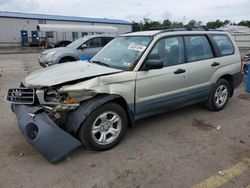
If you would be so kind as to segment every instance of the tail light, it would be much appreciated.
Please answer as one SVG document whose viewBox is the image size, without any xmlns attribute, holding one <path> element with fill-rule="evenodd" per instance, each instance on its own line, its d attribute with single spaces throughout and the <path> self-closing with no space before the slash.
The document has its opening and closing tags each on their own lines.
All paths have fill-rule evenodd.
<svg viewBox="0 0 250 188">
<path fill-rule="evenodd" d="M 244 56 L 242 56 L 240 57 L 241 61 L 241 70 L 243 73 L 243 64 Z"/>
</svg>

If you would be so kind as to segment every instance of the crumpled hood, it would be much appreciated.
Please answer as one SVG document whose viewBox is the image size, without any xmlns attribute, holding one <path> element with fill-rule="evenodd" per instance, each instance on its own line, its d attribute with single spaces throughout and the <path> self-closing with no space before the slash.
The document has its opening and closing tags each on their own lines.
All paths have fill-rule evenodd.
<svg viewBox="0 0 250 188">
<path fill-rule="evenodd" d="M 122 72 L 122 70 L 120 70 L 104 66 L 103 66 L 85 61 L 75 61 L 77 62 L 72 62 L 60 64 L 38 70 L 26 76 L 22 81 L 25 86 L 29 88 L 39 88 L 43 87 L 56 85 L 71 81 L 93 77 L 100 76 L 102 75 L 115 73 Z"/>
</svg>

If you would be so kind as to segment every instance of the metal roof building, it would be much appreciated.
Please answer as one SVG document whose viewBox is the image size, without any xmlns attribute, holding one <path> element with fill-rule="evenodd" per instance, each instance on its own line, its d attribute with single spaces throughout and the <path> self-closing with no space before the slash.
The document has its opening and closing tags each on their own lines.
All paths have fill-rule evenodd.
<svg viewBox="0 0 250 188">
<path fill-rule="evenodd" d="M 49 40 L 52 44 L 60 40 L 68 40 L 72 41 L 85 35 L 90 34 L 98 34 L 105 33 L 101 31 L 95 32 L 89 32 L 89 28 L 87 32 L 61 32 L 49 31 L 42 33 L 37 31 L 37 26 L 40 24 L 50 24 L 60 25 L 60 24 L 69 26 L 82 27 L 86 26 L 86 27 L 90 28 L 90 26 L 96 27 L 101 26 L 105 29 L 105 26 L 110 28 L 112 27 L 117 29 L 116 33 L 112 33 L 112 35 L 119 35 L 128 32 L 132 31 L 132 24 L 126 21 L 117 19 L 95 18 L 69 16 L 53 15 L 37 14 L 14 12 L 0 11 L 0 46 L 17 46 L 26 43 L 36 43 L 42 40 Z"/>
<path fill-rule="evenodd" d="M 225 32 L 234 33 L 248 33 L 250 32 L 250 28 L 249 28 L 245 26 L 230 25 L 226 25 L 226 26 L 219 27 L 218 30 L 227 31 Z"/>
</svg>

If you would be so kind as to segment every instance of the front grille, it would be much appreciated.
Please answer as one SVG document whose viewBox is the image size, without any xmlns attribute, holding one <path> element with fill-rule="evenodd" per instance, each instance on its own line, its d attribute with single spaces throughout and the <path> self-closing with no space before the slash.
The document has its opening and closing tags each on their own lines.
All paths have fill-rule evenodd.
<svg viewBox="0 0 250 188">
<path fill-rule="evenodd" d="M 35 99 L 35 93 L 33 89 L 21 88 L 12 88 L 14 89 L 9 89 L 6 97 L 6 101 L 11 103 L 18 104 L 33 104 Z"/>
</svg>

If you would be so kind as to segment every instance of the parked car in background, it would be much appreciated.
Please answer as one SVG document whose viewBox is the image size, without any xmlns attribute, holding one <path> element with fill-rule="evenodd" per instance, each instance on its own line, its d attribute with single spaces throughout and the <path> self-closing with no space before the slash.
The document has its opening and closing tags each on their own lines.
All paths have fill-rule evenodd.
<svg viewBox="0 0 250 188">
<path fill-rule="evenodd" d="M 6 101 L 12 103 L 12 110 L 16 114 L 21 131 L 27 140 L 35 147 L 51 162 L 55 162 L 59 160 L 69 152 L 82 144 L 88 149 L 100 151 L 107 150 L 115 146 L 122 138 L 128 126 L 133 126 L 135 121 L 153 115 L 197 103 L 204 103 L 207 108 L 212 111 L 220 111 L 226 106 L 235 89 L 242 82 L 241 61 L 239 49 L 228 33 L 216 31 L 192 31 L 176 29 L 171 30 L 138 32 L 125 34 L 114 39 L 90 60 L 83 63 L 79 61 L 73 62 L 38 70 L 25 77 L 22 81 L 21 88 L 13 88 L 8 91 Z"/>
<path fill-rule="evenodd" d="M 45 67 L 53 65 L 60 63 L 70 62 L 79 60 L 81 56 L 81 59 L 89 60 L 90 59 L 100 50 L 115 37 L 106 36 L 102 35 L 93 35 L 91 36 L 86 36 L 79 39 L 73 42 L 65 47 L 54 48 L 52 49 L 46 50 L 42 52 L 38 59 L 39 63 L 42 67 Z"/>
<path fill-rule="evenodd" d="M 248 68 L 250 64 L 250 52 L 246 54 L 243 58 L 243 71 L 246 75 L 248 72 Z"/>
</svg>

